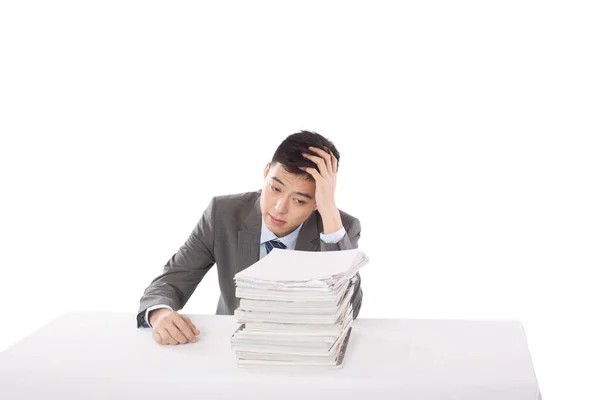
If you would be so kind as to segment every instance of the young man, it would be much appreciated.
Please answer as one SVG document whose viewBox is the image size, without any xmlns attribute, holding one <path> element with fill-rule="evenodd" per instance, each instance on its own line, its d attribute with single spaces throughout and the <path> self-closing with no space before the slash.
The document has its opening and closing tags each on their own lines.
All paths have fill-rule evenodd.
<svg viewBox="0 0 600 400">
<path fill-rule="evenodd" d="M 184 306 L 209 269 L 216 263 L 221 293 L 216 313 L 232 315 L 239 304 L 235 294 L 234 275 L 258 261 L 275 247 L 308 251 L 332 251 L 358 248 L 361 228 L 359 220 L 337 209 L 334 196 L 340 155 L 333 143 L 317 133 L 302 131 L 287 137 L 276 150 L 271 162 L 266 165 L 262 191 L 214 197 L 186 242 L 166 264 L 162 274 L 152 281 L 141 299 L 137 319 L 138 327 L 152 327 L 154 340 L 161 344 L 180 344 L 197 341 L 198 330 L 189 318 L 176 312 Z M 357 286 L 351 301 L 356 319 L 362 303 L 362 291 L 358 274 Z"/>
</svg>

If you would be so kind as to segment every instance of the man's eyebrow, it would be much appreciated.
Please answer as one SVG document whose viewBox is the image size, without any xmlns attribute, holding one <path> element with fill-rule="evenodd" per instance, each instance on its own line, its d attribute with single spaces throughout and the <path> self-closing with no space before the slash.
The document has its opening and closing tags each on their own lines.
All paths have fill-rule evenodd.
<svg viewBox="0 0 600 400">
<path fill-rule="evenodd" d="M 314 198 L 310 195 L 302 192 L 294 192 L 297 194 L 301 196 L 305 197 L 309 199 L 313 199 Z M 286 186 L 279 178 L 275 177 L 271 177 L 271 178 L 280 184 L 285 187 Z"/>
</svg>

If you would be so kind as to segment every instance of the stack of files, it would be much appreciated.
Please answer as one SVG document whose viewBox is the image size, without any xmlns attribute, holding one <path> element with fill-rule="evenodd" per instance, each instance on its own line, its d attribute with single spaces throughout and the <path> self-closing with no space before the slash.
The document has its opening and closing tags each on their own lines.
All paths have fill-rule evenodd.
<svg viewBox="0 0 600 400">
<path fill-rule="evenodd" d="M 354 293 L 357 271 L 369 262 L 365 254 L 358 249 L 324 252 L 292 251 L 275 248 L 268 255 L 251 266 L 235 275 L 236 295 L 240 300 L 239 306 L 234 313 L 237 323 L 241 324 L 231 337 L 231 343 L 239 365 L 316 366 L 341 367 L 352 329 L 353 314 L 351 300 Z"/>
</svg>

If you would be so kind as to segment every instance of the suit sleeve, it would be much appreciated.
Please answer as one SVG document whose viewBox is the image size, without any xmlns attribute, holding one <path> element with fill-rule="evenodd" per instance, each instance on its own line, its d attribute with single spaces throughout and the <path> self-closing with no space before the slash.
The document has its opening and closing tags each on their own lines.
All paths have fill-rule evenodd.
<svg viewBox="0 0 600 400">
<path fill-rule="evenodd" d="M 320 245 L 320 251 L 326 251 L 349 250 L 358 248 L 358 243 L 361 233 L 361 227 L 359 219 L 354 218 L 350 223 L 343 238 L 338 243 L 326 243 L 321 240 Z M 355 289 L 351 302 L 353 311 L 353 318 L 356 319 L 360 311 L 363 295 L 361 285 L 361 278 L 359 272 L 355 276 L 356 280 Z"/>
<path fill-rule="evenodd" d="M 163 269 L 163 273 L 154 279 L 146 289 L 140 300 L 140 306 L 138 311 L 137 322 L 138 327 L 148 327 L 145 318 L 145 310 L 153 305 L 162 304 L 168 305 L 174 310 L 180 310 L 185 305 L 200 282 L 215 263 L 214 248 L 215 229 L 214 225 L 216 209 L 215 199 L 214 197 L 186 241 L 180 248 L 168 261 Z"/>
</svg>

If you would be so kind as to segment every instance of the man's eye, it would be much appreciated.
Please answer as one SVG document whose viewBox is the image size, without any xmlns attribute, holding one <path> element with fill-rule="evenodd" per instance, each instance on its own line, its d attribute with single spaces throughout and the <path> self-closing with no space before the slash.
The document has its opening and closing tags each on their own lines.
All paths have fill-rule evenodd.
<svg viewBox="0 0 600 400">
<path fill-rule="evenodd" d="M 271 184 L 271 188 L 274 192 L 275 191 L 279 192 L 280 190 L 274 186 L 272 185 Z"/>
<path fill-rule="evenodd" d="M 296 198 L 296 202 L 299 204 L 305 204 L 305 201 L 297 199 Z"/>
</svg>

